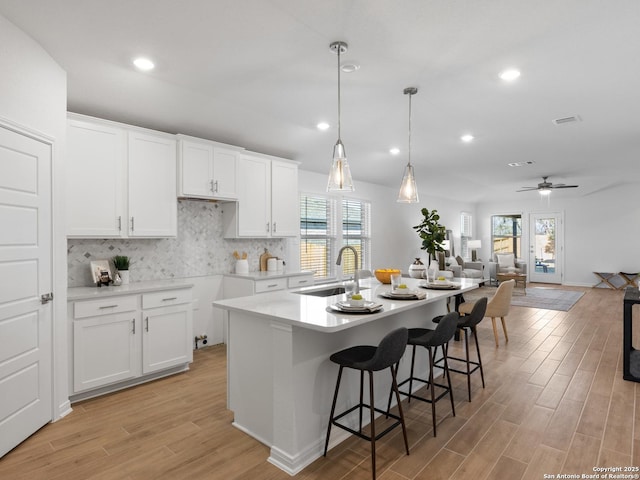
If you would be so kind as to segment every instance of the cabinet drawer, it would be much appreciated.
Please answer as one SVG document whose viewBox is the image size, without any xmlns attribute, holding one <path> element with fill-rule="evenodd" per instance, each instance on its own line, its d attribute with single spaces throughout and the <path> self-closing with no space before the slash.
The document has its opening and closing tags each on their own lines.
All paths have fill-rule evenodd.
<svg viewBox="0 0 640 480">
<path fill-rule="evenodd" d="M 265 292 L 278 290 L 282 290 L 287 288 L 287 278 L 276 278 L 269 280 L 261 280 L 255 282 L 255 293 L 261 293 Z"/>
<path fill-rule="evenodd" d="M 110 297 L 104 299 L 88 301 L 80 301 L 74 302 L 74 318 L 83 318 L 118 313 L 134 311 L 137 309 L 137 295 L 129 295 L 125 296 Z"/>
<path fill-rule="evenodd" d="M 314 285 L 314 280 L 312 275 L 300 275 L 302 276 L 288 277 L 288 288 L 302 287 L 306 286 L 310 286 Z"/>
<path fill-rule="evenodd" d="M 191 288 L 186 288 L 184 289 L 163 291 L 151 293 L 146 293 L 142 295 L 142 308 L 144 309 L 168 306 L 180 304 L 189 303 L 192 301 L 192 295 Z"/>
</svg>

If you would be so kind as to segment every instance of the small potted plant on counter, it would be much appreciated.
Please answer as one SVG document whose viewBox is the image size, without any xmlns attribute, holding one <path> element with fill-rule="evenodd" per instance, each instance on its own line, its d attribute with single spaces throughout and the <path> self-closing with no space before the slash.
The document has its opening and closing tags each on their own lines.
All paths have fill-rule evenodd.
<svg viewBox="0 0 640 480">
<path fill-rule="evenodd" d="M 128 256 L 121 255 L 113 256 L 113 262 L 116 269 L 120 277 L 121 281 L 121 285 L 125 285 L 129 283 L 129 272 L 130 260 Z"/>
</svg>

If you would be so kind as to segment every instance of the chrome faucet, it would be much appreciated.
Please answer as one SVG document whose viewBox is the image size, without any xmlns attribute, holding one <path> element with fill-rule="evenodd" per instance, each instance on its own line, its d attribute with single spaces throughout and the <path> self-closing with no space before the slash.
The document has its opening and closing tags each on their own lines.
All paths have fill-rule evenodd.
<svg viewBox="0 0 640 480">
<path fill-rule="evenodd" d="M 353 246 L 345 245 L 339 251 L 336 263 L 336 265 L 341 265 L 343 251 L 346 249 L 352 250 L 354 257 L 354 276 L 355 286 L 354 293 L 356 294 L 360 293 L 359 283 L 358 264 L 358 255 L 356 250 Z"/>
</svg>

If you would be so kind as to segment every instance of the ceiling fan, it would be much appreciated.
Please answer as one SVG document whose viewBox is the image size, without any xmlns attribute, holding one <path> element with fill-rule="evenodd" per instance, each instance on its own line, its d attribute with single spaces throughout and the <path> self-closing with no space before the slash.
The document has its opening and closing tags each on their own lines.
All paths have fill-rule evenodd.
<svg viewBox="0 0 640 480">
<path fill-rule="evenodd" d="M 539 183 L 536 187 L 522 187 L 522 189 L 516 192 L 533 191 L 537 190 L 540 194 L 545 195 L 550 194 L 552 189 L 571 188 L 577 188 L 579 185 L 568 185 L 560 183 L 554 184 L 551 182 L 547 182 L 547 176 L 543 176 L 543 182 Z"/>
</svg>

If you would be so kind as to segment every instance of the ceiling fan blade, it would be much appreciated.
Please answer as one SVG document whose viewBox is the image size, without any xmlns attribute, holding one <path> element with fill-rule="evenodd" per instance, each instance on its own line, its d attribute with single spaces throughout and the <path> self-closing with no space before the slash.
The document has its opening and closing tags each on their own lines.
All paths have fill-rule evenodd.
<svg viewBox="0 0 640 480">
<path fill-rule="evenodd" d="M 522 187 L 522 189 L 520 190 L 515 191 L 518 192 L 533 191 L 538 190 L 538 187 Z"/>
<path fill-rule="evenodd" d="M 576 185 L 572 185 L 558 184 L 557 185 L 553 185 L 549 188 L 555 189 L 564 188 L 576 188 L 580 186 Z"/>
</svg>

